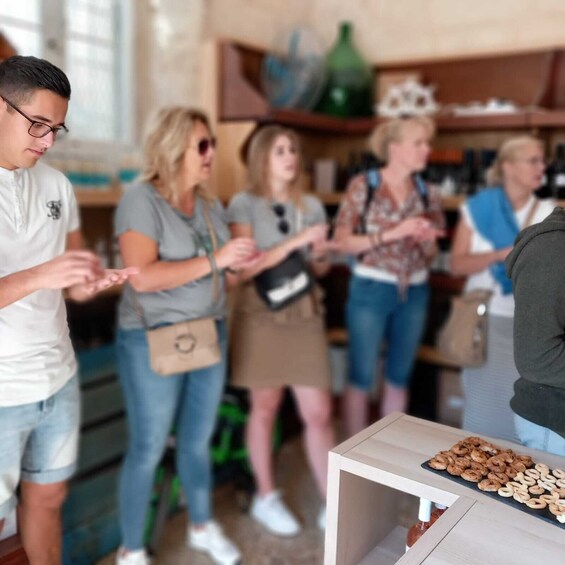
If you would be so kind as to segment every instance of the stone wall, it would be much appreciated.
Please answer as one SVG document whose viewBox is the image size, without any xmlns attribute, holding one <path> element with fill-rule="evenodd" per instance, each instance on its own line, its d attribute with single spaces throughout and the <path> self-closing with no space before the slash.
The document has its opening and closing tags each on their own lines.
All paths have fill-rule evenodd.
<svg viewBox="0 0 565 565">
<path fill-rule="evenodd" d="M 420 58 L 431 58 L 467 54 L 517 51 L 563 44 L 563 29 L 565 25 L 565 2 L 560 0 L 475 0 L 471 2 L 452 0 L 317 0 L 210 0 L 206 5 L 207 35 L 232 37 L 271 47 L 280 28 L 307 23 L 316 31 L 328 47 L 334 41 L 338 22 L 349 19 L 354 25 L 357 44 L 370 61 L 377 63 Z"/>
</svg>

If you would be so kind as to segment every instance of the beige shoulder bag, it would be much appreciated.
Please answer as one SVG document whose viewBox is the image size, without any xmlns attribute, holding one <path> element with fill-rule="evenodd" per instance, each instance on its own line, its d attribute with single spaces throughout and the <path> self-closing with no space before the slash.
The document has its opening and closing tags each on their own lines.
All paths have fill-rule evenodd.
<svg viewBox="0 0 565 565">
<path fill-rule="evenodd" d="M 437 346 L 441 354 L 448 360 L 454 364 L 463 367 L 480 367 L 486 362 L 487 356 L 488 328 L 488 307 L 493 291 L 489 289 L 475 289 L 451 298 L 451 306 L 449 315 L 438 335 Z M 531 224 L 539 203 L 537 199 L 532 206 L 524 223 L 523 229 Z"/>
</svg>

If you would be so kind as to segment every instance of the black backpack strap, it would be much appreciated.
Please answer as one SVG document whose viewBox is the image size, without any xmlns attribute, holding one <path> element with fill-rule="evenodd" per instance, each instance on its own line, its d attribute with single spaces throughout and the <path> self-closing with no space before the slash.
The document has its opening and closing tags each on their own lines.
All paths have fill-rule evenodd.
<svg viewBox="0 0 565 565">
<path fill-rule="evenodd" d="M 366 234 L 367 232 L 366 217 L 375 192 L 379 187 L 381 183 L 381 176 L 379 170 L 374 168 L 368 170 L 364 173 L 365 181 L 367 187 L 367 191 L 362 213 L 360 225 L 359 234 Z M 413 180 L 419 195 L 426 211 L 429 207 L 429 193 L 427 185 L 423 179 L 419 174 L 413 174 Z"/>
<path fill-rule="evenodd" d="M 366 234 L 367 232 L 366 217 L 374 194 L 381 182 L 381 176 L 378 169 L 374 168 L 368 170 L 364 173 L 365 181 L 367 188 L 367 192 L 361 218 L 360 229 L 359 234 Z"/>
</svg>

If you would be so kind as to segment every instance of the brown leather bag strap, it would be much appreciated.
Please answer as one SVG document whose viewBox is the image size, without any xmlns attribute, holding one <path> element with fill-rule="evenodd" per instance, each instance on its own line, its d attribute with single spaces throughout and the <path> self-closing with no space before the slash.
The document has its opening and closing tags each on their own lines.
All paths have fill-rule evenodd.
<svg viewBox="0 0 565 565">
<path fill-rule="evenodd" d="M 217 236 L 210 217 L 208 202 L 204 198 L 202 201 L 203 212 L 206 224 L 208 229 L 212 244 L 212 252 L 207 254 L 212 269 L 213 283 L 213 303 L 218 302 L 220 293 L 219 288 L 219 278 L 218 271 L 214 255 L 214 253 L 218 248 L 218 243 Z"/>
<path fill-rule="evenodd" d="M 137 294 L 130 282 L 129 284 L 132 291 L 132 301 L 137 314 L 138 314 L 142 323 L 143 327 L 145 331 L 149 331 L 150 329 L 147 323 L 144 313 L 143 309 L 138 299 Z"/>
<path fill-rule="evenodd" d="M 535 200 L 529 211 L 527 216 L 524 222 L 523 229 L 527 228 L 531 225 L 536 212 L 539 205 L 539 199 L 535 197 Z"/>
</svg>

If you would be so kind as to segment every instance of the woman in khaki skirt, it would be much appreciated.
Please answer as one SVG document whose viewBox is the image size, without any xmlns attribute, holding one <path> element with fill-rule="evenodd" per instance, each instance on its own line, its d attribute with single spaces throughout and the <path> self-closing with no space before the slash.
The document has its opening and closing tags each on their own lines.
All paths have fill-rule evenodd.
<svg viewBox="0 0 565 565">
<path fill-rule="evenodd" d="M 244 282 L 234 310 L 231 337 L 231 380 L 233 384 L 250 389 L 251 409 L 246 434 L 247 447 L 258 490 L 251 507 L 251 516 L 273 533 L 283 536 L 296 535 L 300 530 L 300 524 L 283 502 L 274 484 L 272 457 L 272 437 L 274 424 L 286 385 L 292 389 L 305 430 L 305 444 L 309 462 L 323 500 L 326 494 L 327 458 L 334 441 L 331 419 L 330 374 L 321 292 L 315 284 L 311 290 L 283 308 L 272 310 L 256 290 L 255 277 L 284 262 L 293 253 L 298 251 L 307 262 L 311 273 L 322 277 L 329 269 L 326 216 L 322 205 L 315 197 L 302 194 L 298 181 L 301 161 L 298 140 L 294 132 L 277 126 L 269 126 L 260 130 L 253 138 L 248 152 L 249 189 L 236 195 L 231 201 L 228 211 L 228 219 L 233 237 L 253 237 L 263 255 L 257 265 L 240 274 Z M 325 525 L 325 503 L 317 520 L 322 529 Z"/>
</svg>

